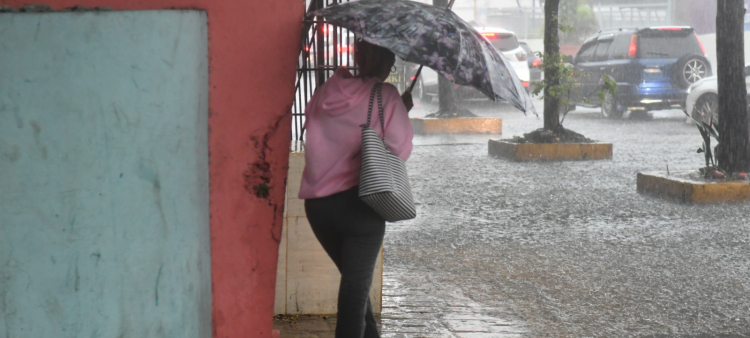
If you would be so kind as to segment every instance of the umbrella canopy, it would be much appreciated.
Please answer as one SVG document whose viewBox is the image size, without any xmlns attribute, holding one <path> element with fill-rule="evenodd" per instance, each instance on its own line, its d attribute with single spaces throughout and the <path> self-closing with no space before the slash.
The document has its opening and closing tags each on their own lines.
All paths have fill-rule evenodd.
<svg viewBox="0 0 750 338">
<path fill-rule="evenodd" d="M 508 60 L 501 54 L 476 30 L 449 9 L 407 0 L 360 0 L 331 6 L 309 13 L 310 17 L 322 17 L 329 23 L 343 27 L 362 37 L 365 41 L 388 49 L 405 61 L 424 65 L 433 69 L 446 78 L 458 84 L 474 87 L 493 100 L 505 100 L 524 112 L 531 110 L 536 113 L 529 96 Z"/>
</svg>

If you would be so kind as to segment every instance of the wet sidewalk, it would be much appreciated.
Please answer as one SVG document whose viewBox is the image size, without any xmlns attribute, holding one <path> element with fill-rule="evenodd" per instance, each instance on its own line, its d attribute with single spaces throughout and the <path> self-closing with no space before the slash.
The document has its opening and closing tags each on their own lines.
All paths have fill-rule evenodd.
<svg viewBox="0 0 750 338">
<path fill-rule="evenodd" d="M 638 194 L 635 181 L 638 172 L 662 170 L 697 170 L 705 158 L 695 152 L 702 140 L 694 125 L 687 124 L 681 111 L 661 111 L 615 120 L 602 118 L 599 111 L 580 109 L 566 116 L 565 126 L 592 139 L 614 144 L 614 156 L 610 161 L 518 162 L 489 157 L 486 142 L 493 135 L 475 136 L 458 135 L 414 137 L 415 148 L 407 165 L 418 212 L 418 218 L 389 225 L 384 241 L 383 337 L 452 337 L 605 338 L 614 337 L 750 337 L 750 215 L 745 204 L 686 205 Z M 503 117 L 503 138 L 510 138 L 541 127 L 543 121 L 508 108 L 473 106 L 478 115 Z M 333 337 L 334 318 L 304 318 L 295 323 L 297 331 L 284 329 L 281 337 Z"/>
<path fill-rule="evenodd" d="M 416 275 L 407 271 L 388 269 L 383 275 L 383 311 L 379 318 L 382 338 L 520 338 L 526 330 L 522 324 L 505 319 L 513 316 L 507 313 L 503 313 L 496 308 L 484 306 L 466 297 L 461 290 L 434 290 L 435 283 L 425 276 Z M 280 330 L 282 338 L 333 338 L 336 321 L 335 316 L 299 316 L 297 317 L 277 317 L 274 322 L 274 328 Z M 441 294 L 439 298 L 434 294 Z"/>
</svg>

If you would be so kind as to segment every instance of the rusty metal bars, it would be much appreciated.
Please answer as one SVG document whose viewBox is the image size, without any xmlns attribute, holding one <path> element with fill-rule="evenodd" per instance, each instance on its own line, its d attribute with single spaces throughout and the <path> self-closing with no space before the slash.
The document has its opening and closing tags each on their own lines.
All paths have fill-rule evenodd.
<svg viewBox="0 0 750 338">
<path fill-rule="evenodd" d="M 301 39 L 302 44 L 297 67 L 297 78 L 295 88 L 295 98 L 291 108 L 292 118 L 292 130 L 291 137 L 293 141 L 304 141 L 304 111 L 316 88 L 324 83 L 338 67 L 345 67 L 357 73 L 352 56 L 353 50 L 353 40 L 352 35 L 348 30 L 313 20 L 306 20 L 304 24 Z M 307 8 L 303 9 L 307 12 L 350 0 L 312 0 Z"/>
</svg>

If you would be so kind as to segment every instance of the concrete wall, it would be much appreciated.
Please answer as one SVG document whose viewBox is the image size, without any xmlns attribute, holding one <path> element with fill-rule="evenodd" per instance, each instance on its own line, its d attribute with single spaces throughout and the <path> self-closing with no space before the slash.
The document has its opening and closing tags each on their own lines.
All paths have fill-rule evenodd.
<svg viewBox="0 0 750 338">
<path fill-rule="evenodd" d="M 311 229 L 304 210 L 304 201 L 297 198 L 300 186 L 302 174 L 305 164 L 304 153 L 300 144 L 290 155 L 288 181 L 284 217 L 284 227 L 280 244 L 274 313 L 279 314 L 336 314 L 340 275 L 337 269 L 320 244 Z M 382 248 L 376 264 L 370 295 L 374 313 L 379 314 L 381 310 L 382 296 L 382 273 L 383 263 Z"/>
<path fill-rule="evenodd" d="M 0 319 L 0 337 L 208 337 L 210 333 L 210 266 L 208 188 L 208 71 L 207 26 L 205 11 L 134 11 L 128 12 L 23 14 L 0 14 L 0 144 Z"/>
<path fill-rule="evenodd" d="M 208 20 L 209 62 L 209 174 L 212 304 L 212 337 L 271 337 L 278 248 L 281 235 L 285 184 L 289 154 L 291 115 L 297 59 L 300 51 L 300 33 L 304 11 L 303 4 L 295 0 L 255 1 L 227 0 L 0 0 L 0 6 L 19 7 L 35 3 L 43 3 L 57 10 L 74 6 L 104 6 L 119 10 L 198 9 L 206 11 Z M 256 194 L 253 187 L 263 183 L 270 188 L 268 195 Z M 7 204 L 1 204 L 0 211 L 14 210 Z M 3 34 L 0 44 L 8 41 Z M 121 288 L 117 283 L 110 287 Z M 82 83 L 86 78 L 77 78 Z"/>
</svg>

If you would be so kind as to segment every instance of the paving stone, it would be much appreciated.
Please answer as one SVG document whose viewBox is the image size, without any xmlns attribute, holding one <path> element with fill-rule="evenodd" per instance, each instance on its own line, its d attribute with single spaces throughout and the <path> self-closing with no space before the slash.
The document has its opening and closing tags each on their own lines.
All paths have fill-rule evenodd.
<svg viewBox="0 0 750 338">
<path fill-rule="evenodd" d="M 508 326 L 503 325 L 505 326 L 489 326 L 490 332 L 497 333 L 505 333 L 522 334 L 526 332 L 516 327 Z"/>
<path fill-rule="evenodd" d="M 448 321 L 449 327 L 455 332 L 490 332 L 489 328 L 482 321 L 474 320 L 463 320 L 459 321 Z"/>
<path fill-rule="evenodd" d="M 385 313 L 381 314 L 381 318 L 384 323 L 387 320 L 391 320 L 395 321 L 409 319 L 423 319 L 425 320 L 434 318 L 434 313 L 411 313 L 396 312 L 392 313 Z"/>
<path fill-rule="evenodd" d="M 459 338 L 519 338 L 524 336 L 517 334 L 492 333 L 458 333 L 457 336 Z"/>
</svg>

